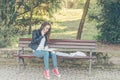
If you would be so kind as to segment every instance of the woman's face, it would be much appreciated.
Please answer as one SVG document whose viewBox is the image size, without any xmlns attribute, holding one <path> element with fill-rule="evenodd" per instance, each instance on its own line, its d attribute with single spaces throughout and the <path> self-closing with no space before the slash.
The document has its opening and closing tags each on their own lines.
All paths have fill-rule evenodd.
<svg viewBox="0 0 120 80">
<path fill-rule="evenodd" d="M 43 29 L 44 33 L 46 34 L 49 30 L 50 29 L 50 25 L 46 25 Z"/>
</svg>

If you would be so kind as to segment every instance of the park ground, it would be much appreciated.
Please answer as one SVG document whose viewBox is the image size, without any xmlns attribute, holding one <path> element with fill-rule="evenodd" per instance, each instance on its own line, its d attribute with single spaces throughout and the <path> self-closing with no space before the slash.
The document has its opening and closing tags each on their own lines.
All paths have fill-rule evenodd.
<svg viewBox="0 0 120 80">
<path fill-rule="evenodd" d="M 51 71 L 52 67 L 50 64 L 50 73 L 51 79 L 49 80 L 120 80 L 120 76 L 119 78 L 120 72 L 120 65 L 118 66 L 113 67 L 113 66 L 108 65 L 108 66 L 104 68 L 104 66 L 100 67 L 93 67 L 92 69 L 92 73 L 90 76 L 88 73 L 88 69 L 82 67 L 76 66 L 71 66 L 73 67 L 67 66 L 61 66 L 60 62 L 59 64 L 59 72 L 61 73 L 61 77 L 59 78 L 57 78 Z M 20 70 L 19 71 L 15 60 L 15 62 L 9 62 L 5 61 L 4 63 L 0 63 L 0 80 L 47 80 L 44 77 L 43 72 L 44 68 L 43 63 L 38 63 L 40 64 L 36 63 L 38 64 L 32 63 L 28 64 L 25 69 L 22 66 Z"/>
</svg>

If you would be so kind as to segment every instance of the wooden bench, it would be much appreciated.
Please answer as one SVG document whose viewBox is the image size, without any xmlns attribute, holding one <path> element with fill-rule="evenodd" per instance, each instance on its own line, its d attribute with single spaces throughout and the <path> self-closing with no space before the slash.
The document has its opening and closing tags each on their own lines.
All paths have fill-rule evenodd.
<svg viewBox="0 0 120 80">
<path fill-rule="evenodd" d="M 71 58 L 69 59 L 73 58 L 84 59 L 88 59 L 89 61 L 89 73 L 91 74 L 92 63 L 92 59 L 96 59 L 94 58 L 96 57 L 92 56 L 92 52 L 95 50 L 96 46 L 96 41 L 90 40 L 81 40 L 67 39 L 50 39 L 48 43 L 48 46 L 51 48 L 56 48 L 60 51 L 85 51 L 90 53 L 89 55 L 84 57 L 82 56 L 68 57 L 58 56 L 58 58 Z M 16 56 L 18 58 L 18 62 L 19 64 L 21 59 L 23 64 L 24 64 L 24 58 L 34 58 L 33 54 L 32 53 L 30 54 L 26 54 L 24 51 L 29 48 L 28 45 L 31 41 L 33 39 L 29 38 L 19 38 L 19 43 L 18 45 L 19 49 Z"/>
</svg>

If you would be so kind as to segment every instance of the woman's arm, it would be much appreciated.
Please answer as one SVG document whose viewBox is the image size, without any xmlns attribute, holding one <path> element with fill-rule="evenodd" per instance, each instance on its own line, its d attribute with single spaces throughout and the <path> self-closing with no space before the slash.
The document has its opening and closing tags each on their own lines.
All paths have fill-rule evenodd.
<svg viewBox="0 0 120 80">
<path fill-rule="evenodd" d="M 33 31 L 32 35 L 32 39 L 34 43 L 36 43 L 40 42 L 40 40 L 44 37 L 40 35 L 38 37 L 37 32 L 37 30 L 36 30 L 34 31 Z"/>
</svg>

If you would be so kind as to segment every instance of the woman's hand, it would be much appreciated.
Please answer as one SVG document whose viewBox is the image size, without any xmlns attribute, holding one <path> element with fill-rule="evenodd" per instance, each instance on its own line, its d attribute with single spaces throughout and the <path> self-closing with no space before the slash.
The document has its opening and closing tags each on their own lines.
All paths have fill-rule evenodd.
<svg viewBox="0 0 120 80">
<path fill-rule="evenodd" d="M 42 36 L 46 35 L 45 34 L 44 30 L 42 30 L 41 33 Z"/>
<path fill-rule="evenodd" d="M 48 46 L 45 46 L 45 50 L 49 49 L 48 48 Z"/>
</svg>

